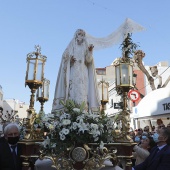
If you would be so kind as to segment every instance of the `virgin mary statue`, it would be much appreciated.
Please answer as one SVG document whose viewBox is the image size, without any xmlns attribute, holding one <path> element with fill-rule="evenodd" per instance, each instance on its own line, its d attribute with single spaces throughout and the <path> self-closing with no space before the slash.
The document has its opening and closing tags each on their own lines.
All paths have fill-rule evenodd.
<svg viewBox="0 0 170 170">
<path fill-rule="evenodd" d="M 84 30 L 80 29 L 78 29 L 75 33 L 74 37 L 73 38 L 66 49 L 63 53 L 57 80 L 53 103 L 52 112 L 54 112 L 62 109 L 63 106 L 60 104 L 60 100 L 64 100 L 65 102 L 68 98 L 69 99 L 73 100 L 75 103 L 80 104 L 84 101 L 86 105 L 88 110 L 95 110 L 100 107 L 100 102 L 98 90 L 94 65 L 94 62 L 92 54 L 93 54 L 93 48 L 94 46 L 86 41 L 86 34 Z"/>
<path fill-rule="evenodd" d="M 130 33 L 144 30 L 144 28 L 132 20 L 128 18 L 125 21 L 118 29 L 107 36 L 102 38 L 97 38 L 87 34 L 84 30 L 80 29 L 77 30 L 73 38 L 66 49 L 63 53 L 57 80 L 52 109 L 52 113 L 62 109 L 62 105 L 60 105 L 60 100 L 65 100 L 70 99 L 74 101 L 78 104 L 85 102 L 88 110 L 92 110 L 100 107 L 100 103 L 99 96 L 96 78 L 94 65 L 94 61 L 92 56 L 94 47 L 94 50 L 106 48 L 110 47 L 120 42 Z"/>
</svg>

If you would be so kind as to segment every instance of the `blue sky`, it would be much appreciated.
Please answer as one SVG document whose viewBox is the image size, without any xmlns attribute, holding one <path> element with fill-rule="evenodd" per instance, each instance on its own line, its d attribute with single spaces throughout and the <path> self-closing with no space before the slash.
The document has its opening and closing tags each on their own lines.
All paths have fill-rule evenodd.
<svg viewBox="0 0 170 170">
<path fill-rule="evenodd" d="M 106 36 L 115 30 L 124 22 L 126 18 L 129 18 L 140 24 L 147 30 L 133 34 L 132 38 L 135 43 L 139 43 L 140 47 L 146 54 L 144 59 L 144 63 L 151 66 L 156 64 L 161 61 L 170 61 L 170 14 L 169 10 L 170 4 L 169 0 L 115 0 L 14 0 L 7 0 L 3 1 L 1 0 L 0 3 L 0 83 L 3 89 L 4 99 L 14 98 L 29 104 L 30 96 L 30 91 L 29 86 L 25 87 L 26 61 L 26 55 L 30 52 L 34 52 L 34 45 L 40 45 L 42 54 L 47 56 L 47 61 L 45 65 L 45 78 L 50 80 L 50 100 L 44 104 L 44 109 L 46 113 L 50 113 L 52 106 L 52 102 L 54 95 L 56 81 L 62 54 L 77 29 L 81 28 L 90 34 L 96 37 L 102 37 Z M 121 55 L 120 45 L 117 45 L 110 48 L 94 52 L 95 66 L 98 67 L 105 67 L 111 64 L 113 60 Z M 40 108 L 40 104 L 36 101 L 35 106 L 36 111 L 38 112 Z"/>
</svg>

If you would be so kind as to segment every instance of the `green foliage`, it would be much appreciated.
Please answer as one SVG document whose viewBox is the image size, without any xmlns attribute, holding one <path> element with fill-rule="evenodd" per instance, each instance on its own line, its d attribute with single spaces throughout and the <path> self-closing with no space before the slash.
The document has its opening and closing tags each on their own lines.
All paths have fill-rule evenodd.
<svg viewBox="0 0 170 170">
<path fill-rule="evenodd" d="M 128 33 L 126 38 L 125 38 L 123 42 L 120 46 L 123 53 L 124 57 L 130 57 L 130 55 L 134 55 L 133 54 L 137 49 L 139 46 L 138 44 L 134 43 L 133 44 L 132 37 L 131 39 L 132 34 Z"/>
</svg>

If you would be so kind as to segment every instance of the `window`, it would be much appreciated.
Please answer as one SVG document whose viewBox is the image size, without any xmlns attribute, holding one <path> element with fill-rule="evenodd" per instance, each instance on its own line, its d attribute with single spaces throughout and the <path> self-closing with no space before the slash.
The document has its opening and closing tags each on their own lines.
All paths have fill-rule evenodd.
<svg viewBox="0 0 170 170">
<path fill-rule="evenodd" d="M 97 68 L 96 70 L 96 74 L 99 75 L 106 75 L 106 68 Z"/>
</svg>

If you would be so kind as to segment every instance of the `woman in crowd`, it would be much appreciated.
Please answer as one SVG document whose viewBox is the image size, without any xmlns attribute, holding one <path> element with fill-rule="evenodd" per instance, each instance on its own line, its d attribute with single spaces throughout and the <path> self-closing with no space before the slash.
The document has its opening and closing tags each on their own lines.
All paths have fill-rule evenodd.
<svg viewBox="0 0 170 170">
<path fill-rule="evenodd" d="M 141 139 L 143 131 L 140 127 L 136 132 L 135 135 L 134 141 L 139 144 L 141 141 Z"/>
<path fill-rule="evenodd" d="M 133 149 L 135 151 L 132 153 L 134 157 L 136 160 L 135 165 L 137 165 L 141 163 L 149 156 L 151 148 L 152 149 L 155 145 L 156 147 L 156 144 L 153 139 L 152 137 L 148 136 L 147 137 L 142 139 L 140 145 L 135 145 Z"/>
<path fill-rule="evenodd" d="M 157 119 L 157 126 L 158 124 L 157 129 L 158 130 L 165 127 L 164 123 L 163 123 L 162 119 Z"/>
</svg>

